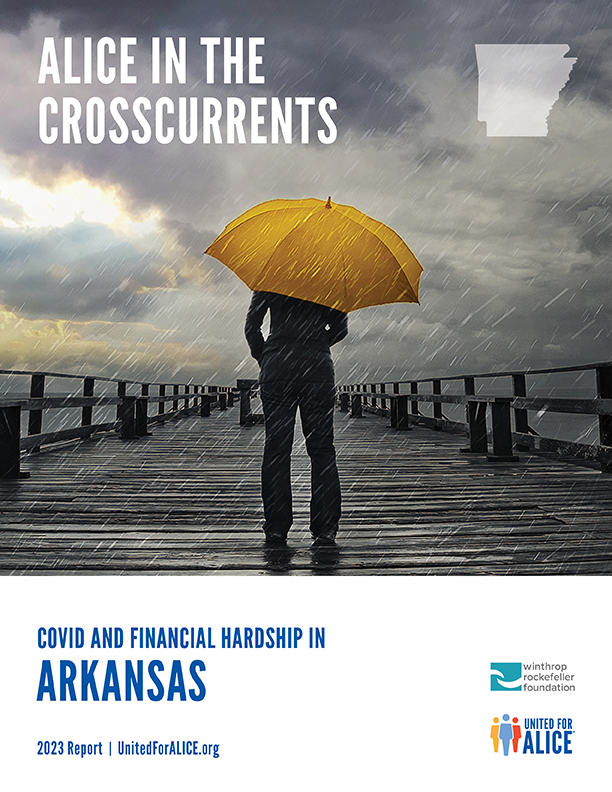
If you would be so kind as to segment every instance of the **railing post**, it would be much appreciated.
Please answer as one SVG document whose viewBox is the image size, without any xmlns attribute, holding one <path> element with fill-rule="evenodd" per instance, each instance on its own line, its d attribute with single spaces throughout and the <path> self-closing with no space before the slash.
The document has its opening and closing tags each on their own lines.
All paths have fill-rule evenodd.
<svg viewBox="0 0 612 792">
<path fill-rule="evenodd" d="M 189 410 L 190 402 L 189 393 L 190 395 L 190 385 L 186 384 L 184 387 L 184 392 L 186 397 L 184 400 L 184 405 L 183 409 L 185 412 Z"/>
<path fill-rule="evenodd" d="M 513 444 L 511 426 L 511 413 L 510 404 L 513 397 L 498 397 L 491 403 L 492 417 L 493 454 L 486 458 L 490 461 L 497 462 L 518 461 L 519 457 L 513 454 Z"/>
<path fill-rule="evenodd" d="M 208 417 L 211 415 L 211 411 L 210 406 L 211 398 L 209 394 L 205 394 L 204 391 L 205 386 L 202 386 L 202 392 L 200 400 L 200 417 Z"/>
<path fill-rule="evenodd" d="M 612 398 L 612 366 L 600 366 L 596 368 L 596 376 L 597 394 L 598 398 L 603 398 L 607 399 Z M 612 446 L 612 416 L 608 415 L 598 415 L 599 431 L 599 439 L 602 446 Z M 612 464 L 605 462 L 601 462 L 601 471 L 607 473 L 612 473 Z"/>
<path fill-rule="evenodd" d="M 136 399 L 135 400 L 134 433 L 136 437 L 143 437 L 149 435 L 148 428 L 148 398 L 144 396 Z"/>
<path fill-rule="evenodd" d="M 238 386 L 240 389 L 240 424 L 243 425 L 249 422 L 251 411 L 251 382 L 238 381 Z"/>
<path fill-rule="evenodd" d="M 137 397 L 124 395 L 119 406 L 120 434 L 121 439 L 132 439 L 137 437 L 136 430 L 135 407 Z"/>
<path fill-rule="evenodd" d="M 232 408 L 234 404 L 234 396 L 233 389 L 229 388 L 227 392 L 227 406 L 228 408 Z"/>
<path fill-rule="evenodd" d="M 126 387 L 127 387 L 125 382 L 118 382 L 117 389 L 117 394 L 120 399 L 124 399 L 126 395 Z M 121 401 L 117 408 L 117 414 L 116 414 L 118 422 L 122 422 L 123 408 L 122 402 Z"/>
<path fill-rule="evenodd" d="M 362 401 L 362 397 L 360 393 L 353 393 L 351 396 L 351 401 L 350 418 L 363 418 Z"/>
<path fill-rule="evenodd" d="M 342 412 L 349 412 L 349 401 L 350 397 L 348 392 L 343 391 L 339 394 L 340 410 Z"/>
<path fill-rule="evenodd" d="M 93 405 L 82 407 L 81 426 L 83 427 L 92 425 L 93 421 Z M 83 397 L 94 397 L 95 378 L 84 378 L 83 385 Z"/>
<path fill-rule="evenodd" d="M 178 398 L 172 401 L 173 409 L 172 407 L 174 413 L 178 412 L 179 402 Z M 173 387 L 173 395 L 178 397 L 179 393 L 179 386 L 180 385 L 176 384 Z"/>
<path fill-rule="evenodd" d="M 514 409 L 514 413 L 515 429 L 517 433 L 529 434 L 528 414 L 527 410 L 521 409 Z M 526 386 L 526 378 L 525 374 L 516 374 L 512 376 L 513 388 L 513 395 L 516 397 L 526 397 L 527 393 Z M 528 451 L 529 447 L 523 444 L 517 444 L 517 450 L 522 451 Z"/>
<path fill-rule="evenodd" d="M 16 406 L 0 407 L 0 478 L 12 479 L 29 477 L 29 473 L 20 471 L 20 442 L 21 420 L 21 406 Z"/>
<path fill-rule="evenodd" d="M 380 386 L 380 390 L 381 394 L 385 394 L 386 392 L 386 387 L 385 383 L 381 383 Z M 382 409 L 386 409 L 387 403 L 387 401 L 384 397 L 381 401 L 381 407 Z"/>
<path fill-rule="evenodd" d="M 461 451 L 465 453 L 484 454 L 488 453 L 488 442 L 487 435 L 486 414 L 487 404 L 484 402 L 468 401 L 466 408 L 466 418 L 468 426 L 469 444 L 469 448 L 462 448 Z M 466 396 L 475 396 L 475 379 L 471 376 L 464 378 L 464 391 Z"/>
<path fill-rule="evenodd" d="M 227 394 L 224 392 L 219 392 L 218 396 L 219 404 L 219 410 L 224 412 L 227 408 Z"/>
<path fill-rule="evenodd" d="M 376 409 L 377 404 L 377 400 L 375 396 L 373 395 L 371 398 L 371 406 Z M 376 395 L 377 389 L 377 388 L 376 384 L 372 384 L 371 383 L 370 388 L 371 393 Z"/>
<path fill-rule="evenodd" d="M 158 415 L 161 415 L 165 413 L 165 402 L 161 400 L 158 404 Z M 165 397 L 166 393 L 166 386 L 163 384 L 159 384 L 159 391 L 158 395 L 161 397 Z"/>
<path fill-rule="evenodd" d="M 390 426 L 393 428 L 397 428 L 398 419 L 397 398 L 392 398 L 390 404 Z M 392 386 L 392 390 L 394 395 L 399 394 L 400 390 L 400 385 L 396 381 Z"/>
<path fill-rule="evenodd" d="M 30 410 L 28 418 L 28 436 L 42 433 L 43 410 Z M 31 379 L 30 398 L 43 398 L 44 394 L 45 379 L 45 375 L 41 374 L 33 374 Z M 40 452 L 40 446 L 32 448 L 32 452 Z"/>
<path fill-rule="evenodd" d="M 252 416 L 251 403 L 251 395 L 252 389 L 257 382 L 257 380 L 245 379 L 239 379 L 237 382 L 237 388 L 240 394 L 240 412 L 239 421 L 240 425 L 252 425 L 254 421 Z"/>
<path fill-rule="evenodd" d="M 141 396 L 136 400 L 135 409 L 135 427 L 136 435 L 140 437 L 152 434 L 148 430 L 148 401 L 150 386 L 148 383 L 141 383 Z"/>
<path fill-rule="evenodd" d="M 419 405 L 419 401 L 415 399 L 411 401 L 411 413 L 413 416 L 417 416 L 420 414 Z M 419 383 L 415 381 L 410 383 L 410 392 L 414 395 L 418 395 L 419 389 L 418 390 Z"/>
<path fill-rule="evenodd" d="M 443 420 L 442 403 L 438 402 L 433 402 L 433 416 L 434 420 L 441 422 Z M 441 380 L 436 379 L 432 381 L 432 395 L 441 395 Z M 436 424 L 434 427 L 435 430 L 441 430 L 442 428 L 441 424 Z"/>
<path fill-rule="evenodd" d="M 401 394 L 396 397 L 397 406 L 396 419 L 397 422 L 395 428 L 399 430 L 409 430 L 412 428 L 409 420 L 408 406 L 409 396 L 408 394 Z"/>
</svg>

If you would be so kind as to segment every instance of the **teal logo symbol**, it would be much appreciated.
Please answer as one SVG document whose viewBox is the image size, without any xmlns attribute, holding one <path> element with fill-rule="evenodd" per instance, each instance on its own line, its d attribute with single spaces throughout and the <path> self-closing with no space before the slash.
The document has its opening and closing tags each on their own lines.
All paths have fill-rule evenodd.
<svg viewBox="0 0 612 792">
<path fill-rule="evenodd" d="M 491 664 L 491 691 L 522 691 L 522 663 L 518 662 L 508 663 L 497 662 Z"/>
</svg>

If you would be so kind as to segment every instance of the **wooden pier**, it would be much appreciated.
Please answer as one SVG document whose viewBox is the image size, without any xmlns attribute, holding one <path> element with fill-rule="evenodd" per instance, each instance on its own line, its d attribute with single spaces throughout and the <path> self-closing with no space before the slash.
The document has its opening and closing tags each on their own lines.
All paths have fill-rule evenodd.
<svg viewBox="0 0 612 792">
<path fill-rule="evenodd" d="M 336 443 L 343 494 L 343 516 L 336 549 L 314 549 L 308 531 L 309 461 L 298 431 L 293 467 L 295 521 L 287 549 L 264 548 L 259 480 L 264 431 L 262 425 L 240 426 L 237 407 L 156 423 L 151 435 L 126 440 L 112 433 L 22 457 L 21 470 L 30 477 L 0 480 L 0 574 L 266 575 L 604 575 L 612 573 L 612 478 L 594 463 L 529 450 L 518 453 L 519 460 L 491 463 L 485 454 L 463 453 L 466 437 L 417 425 L 407 432 L 390 427 L 388 419 L 366 412 L 359 418 L 336 412 Z"/>
</svg>

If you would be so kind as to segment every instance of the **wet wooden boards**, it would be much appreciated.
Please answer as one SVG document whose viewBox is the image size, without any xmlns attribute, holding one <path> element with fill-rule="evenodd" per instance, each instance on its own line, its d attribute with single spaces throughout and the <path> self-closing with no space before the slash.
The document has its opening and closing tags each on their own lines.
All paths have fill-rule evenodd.
<svg viewBox="0 0 612 792">
<path fill-rule="evenodd" d="M 458 435 L 417 427 L 407 433 L 388 428 L 385 420 L 371 414 L 359 419 L 336 413 L 336 443 L 343 494 L 343 516 L 337 549 L 313 549 L 308 530 L 309 462 L 299 431 L 293 461 L 295 522 L 287 550 L 264 549 L 259 479 L 264 433 L 263 426 L 239 427 L 235 409 L 156 425 L 151 437 L 122 441 L 115 435 L 25 457 L 21 468 L 31 474 L 29 479 L 0 482 L 0 575 L 126 574 L 469 575 L 599 575 L 612 573 L 612 477 L 590 466 L 545 455 L 522 453 L 517 464 L 492 464 L 483 456 L 460 453 L 466 439 Z"/>
</svg>

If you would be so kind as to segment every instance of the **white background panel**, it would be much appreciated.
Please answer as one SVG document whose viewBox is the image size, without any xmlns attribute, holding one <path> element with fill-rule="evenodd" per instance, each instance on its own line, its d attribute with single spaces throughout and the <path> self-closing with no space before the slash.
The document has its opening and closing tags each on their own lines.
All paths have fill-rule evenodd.
<svg viewBox="0 0 612 792">
<path fill-rule="evenodd" d="M 2 639 L 2 767 L 11 789 L 98 790 L 144 784 L 153 791 L 184 783 L 194 789 L 236 789 L 264 785 L 268 790 L 346 787 L 365 791 L 374 787 L 447 789 L 463 780 L 473 789 L 587 788 L 603 780 L 608 699 L 601 671 L 607 644 L 605 608 L 610 586 L 608 578 L 462 578 L 253 579 L 247 578 L 29 578 L 0 580 L 4 609 Z M 100 693 L 106 660 L 115 659 L 122 684 L 124 659 L 162 660 L 166 668 L 180 658 L 187 677 L 191 659 L 204 659 L 207 694 L 202 702 L 113 701 L 35 701 L 42 659 L 52 659 L 56 675 L 60 659 L 100 661 L 96 674 Z M 572 755 L 494 754 L 489 736 L 493 716 L 515 717 L 572 717 Z M 90 649 L 91 629 L 95 627 L 122 626 L 127 641 L 130 627 L 211 626 L 215 649 Z M 490 662 L 565 663 L 575 676 L 575 693 L 491 692 Z M 221 649 L 221 627 L 301 627 L 305 633 L 298 649 Z M 219 744 L 219 756 L 117 756 L 117 741 L 188 740 Z M 37 628 L 81 625 L 86 637 L 84 649 L 38 649 Z M 37 756 L 37 740 L 102 743 L 103 757 Z M 307 648 L 309 626 L 325 627 L 325 649 Z"/>
</svg>

